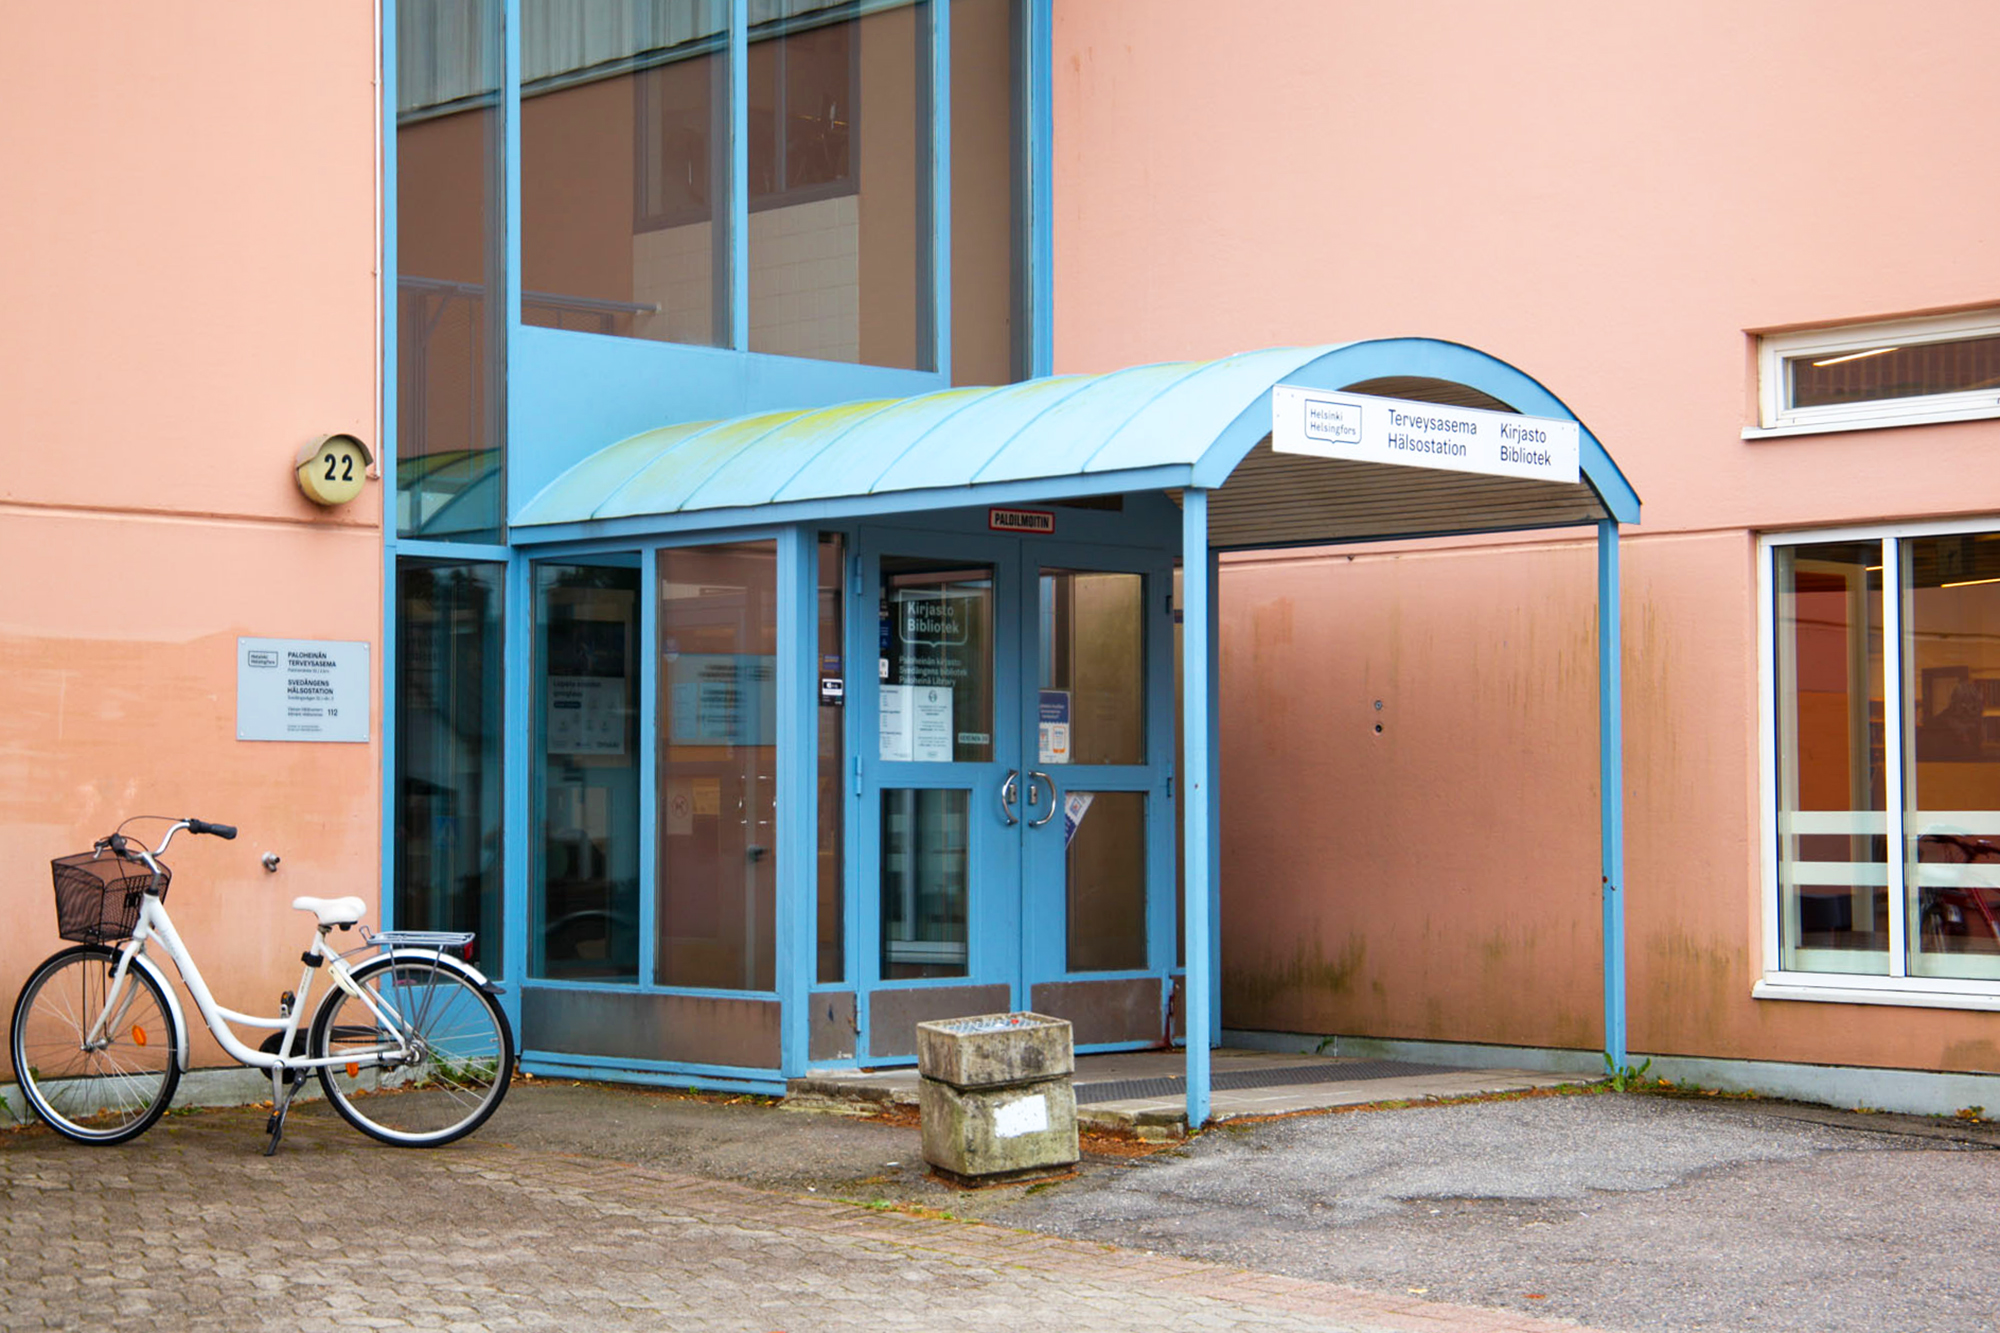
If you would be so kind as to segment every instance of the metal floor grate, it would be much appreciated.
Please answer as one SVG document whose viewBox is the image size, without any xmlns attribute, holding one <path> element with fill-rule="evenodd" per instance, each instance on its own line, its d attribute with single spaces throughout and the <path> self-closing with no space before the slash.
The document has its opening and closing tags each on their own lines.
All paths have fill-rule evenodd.
<svg viewBox="0 0 2000 1333">
<path fill-rule="evenodd" d="M 1216 1091 L 1371 1080 L 1466 1071 L 1459 1067 L 1385 1060 L 1360 1060 L 1351 1062 L 1224 1072 L 1214 1075 L 1211 1087 Z M 1185 1075 L 1078 1084 L 1075 1089 L 1076 1104 L 1086 1105 L 1129 1100 L 1182 1096 L 1186 1091 Z"/>
</svg>

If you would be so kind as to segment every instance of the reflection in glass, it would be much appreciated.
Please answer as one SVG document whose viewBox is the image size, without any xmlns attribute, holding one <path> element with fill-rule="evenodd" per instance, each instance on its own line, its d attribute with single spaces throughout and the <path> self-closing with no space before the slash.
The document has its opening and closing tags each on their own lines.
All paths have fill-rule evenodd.
<svg viewBox="0 0 2000 1333">
<path fill-rule="evenodd" d="M 1138 574 L 1043 571 L 1040 580 L 1041 653 L 1038 734 L 1040 763 L 1136 764 L 1145 762 L 1144 577 Z"/>
<path fill-rule="evenodd" d="M 660 658 L 658 980 L 662 985 L 767 991 L 775 988 L 776 780 L 776 543 L 762 542 L 664 549 L 658 554 Z"/>
<path fill-rule="evenodd" d="M 881 793 L 881 978 L 889 980 L 967 976 L 968 826 L 969 793 L 964 790 L 884 789 Z"/>
<path fill-rule="evenodd" d="M 1905 832 L 1909 839 L 1907 929 L 1910 975 L 2000 980 L 2000 533 L 1944 535 L 1905 540 L 1900 551 L 1904 590 L 1905 677 L 1914 688 L 1903 714 L 1910 758 Z"/>
<path fill-rule="evenodd" d="M 751 6 L 748 88 L 750 350 L 758 352 L 904 368 L 926 369 L 932 361 L 929 330 L 929 4 L 923 0 L 883 0 L 856 18 L 855 7 L 802 0 L 761 0 Z"/>
<path fill-rule="evenodd" d="M 1003 384 L 1027 377 L 1029 353 L 1019 280 L 1024 222 L 1020 188 L 1027 166 L 1021 143 L 1015 54 L 1021 38 L 1019 0 L 953 0 L 950 21 L 951 119 L 951 372 L 954 383 L 964 385 Z"/>
<path fill-rule="evenodd" d="M 1792 408 L 1822 407 L 1991 389 L 2000 383 L 2000 335 L 1881 347 L 1846 353 L 1820 353 L 1785 360 Z"/>
<path fill-rule="evenodd" d="M 1886 773 L 1884 760 L 1881 547 L 1875 541 L 1782 547 L 1776 552 L 1777 768 L 1782 967 L 1788 970 L 1887 973 L 1888 967 Z"/>
<path fill-rule="evenodd" d="M 1067 843 L 1067 967 L 1070 972 L 1141 970 L 1147 965 L 1146 920 L 1146 795 L 1141 792 L 1098 792 L 1065 791 L 1063 817 Z"/>
<path fill-rule="evenodd" d="M 492 977 L 502 975 L 502 794 L 501 771 L 503 565 L 404 560 L 397 566 L 394 923 L 401 929 L 475 931 L 474 961 Z"/>
<path fill-rule="evenodd" d="M 993 756 L 993 567 L 967 566 L 884 555 L 880 563 L 879 754 L 882 759 L 924 762 L 985 762 Z"/>
<path fill-rule="evenodd" d="M 503 308 L 487 294 L 500 290 L 501 118 L 498 108 L 501 60 L 501 0 L 402 0 L 397 6 L 397 449 L 395 522 L 403 535 L 498 541 L 504 513 L 500 459 L 504 437 Z"/>
<path fill-rule="evenodd" d="M 726 345 L 727 277 L 727 199 L 727 0 L 523 0 L 521 133 L 522 321 L 530 325 L 702 345 Z"/>
<path fill-rule="evenodd" d="M 537 977 L 629 981 L 638 977 L 638 558 L 612 556 L 594 564 L 539 563 L 535 568 L 536 612 L 537 848 L 531 888 L 531 974 Z"/>
<path fill-rule="evenodd" d="M 824 985 L 844 980 L 844 844 L 845 780 L 844 731 L 846 685 L 843 665 L 845 540 L 838 534 L 823 534 L 819 539 L 818 610 L 818 756 L 817 779 L 817 981 Z"/>
</svg>

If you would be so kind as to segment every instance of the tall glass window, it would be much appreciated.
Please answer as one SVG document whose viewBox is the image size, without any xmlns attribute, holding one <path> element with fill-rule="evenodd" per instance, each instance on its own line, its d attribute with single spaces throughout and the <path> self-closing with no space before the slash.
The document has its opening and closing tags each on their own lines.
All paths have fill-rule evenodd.
<svg viewBox="0 0 2000 1333">
<path fill-rule="evenodd" d="M 534 674 L 537 764 L 534 782 L 537 835 L 531 884 L 530 974 L 540 978 L 633 981 L 638 977 L 639 807 L 639 558 L 634 554 L 535 565 L 536 625 Z"/>
<path fill-rule="evenodd" d="M 930 366 L 930 8 L 928 0 L 859 5 L 821 0 L 752 0 L 748 76 L 750 350 L 759 352 L 914 369 Z"/>
<path fill-rule="evenodd" d="M 1774 545 L 1777 822 L 1780 966 L 1788 971 L 1882 975 L 1955 984 L 2000 981 L 2000 532 L 1915 532 L 1871 539 Z"/>
<path fill-rule="evenodd" d="M 1023 145 L 1020 97 L 1022 25 L 1019 0 L 953 0 L 950 21 L 951 118 L 951 379 L 959 385 L 1003 384 L 1027 377 L 1029 364 L 1028 325 L 1021 281 L 1027 228 L 1023 182 L 1028 165 Z"/>
<path fill-rule="evenodd" d="M 401 929 L 475 931 L 474 957 L 482 968 L 496 977 L 502 972 L 502 793 L 501 770 L 503 565 L 404 559 L 397 567 L 396 667 L 400 690 L 396 721 L 394 792 L 394 922 Z"/>
<path fill-rule="evenodd" d="M 497 541 L 504 514 L 500 460 L 504 436 L 504 311 L 499 300 L 504 262 L 501 241 L 501 0 L 401 0 L 397 5 L 397 349 L 396 524 L 403 535 Z"/>
<path fill-rule="evenodd" d="M 733 122 L 729 0 L 522 0 L 520 136 L 522 315 L 532 326 L 924 371 L 936 363 L 933 221 L 934 0 L 750 0 L 741 123 Z M 1022 287 L 1027 217 L 1021 107 L 1023 25 L 1021 0 L 952 0 L 951 214 L 953 379 L 959 383 L 1003 383 L 1021 376 L 1029 359 Z M 739 195 L 732 195 L 732 158 L 740 142 L 745 167 Z M 747 328 L 731 328 L 737 291 L 747 294 Z M 748 210 L 747 234 L 730 235 L 737 204 Z"/>
<path fill-rule="evenodd" d="M 1782 547 L 1777 554 L 1778 820 L 1782 966 L 1789 971 L 1888 972 L 1887 834 L 1883 718 L 1884 698 L 1882 558 L 1879 541 Z"/>
<path fill-rule="evenodd" d="M 523 320 L 524 324 L 700 345 L 727 345 L 728 274 L 726 126 L 729 109 L 726 0 L 523 0 L 521 136 Z"/>
<path fill-rule="evenodd" d="M 658 554 L 660 735 L 657 981 L 664 985 L 762 991 L 775 989 L 776 821 L 776 551 L 774 541 L 664 549 Z"/>
<path fill-rule="evenodd" d="M 817 981 L 822 984 L 840 983 L 845 977 L 844 827 L 846 769 L 844 747 L 846 679 L 843 656 L 845 542 L 839 534 L 823 534 L 819 540 L 818 607 L 817 621 L 819 689 L 817 793 Z"/>
<path fill-rule="evenodd" d="M 2000 981 L 2000 532 L 1917 537 L 1899 543 L 1906 648 L 1905 681 L 1913 687 L 1906 711 L 1907 774 L 1904 824 L 1911 975 Z"/>
</svg>

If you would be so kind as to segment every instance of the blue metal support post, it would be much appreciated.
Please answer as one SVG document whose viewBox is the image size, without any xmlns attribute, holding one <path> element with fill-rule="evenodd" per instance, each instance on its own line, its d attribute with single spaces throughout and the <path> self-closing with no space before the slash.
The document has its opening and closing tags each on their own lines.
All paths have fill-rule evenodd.
<svg viewBox="0 0 2000 1333">
<path fill-rule="evenodd" d="M 1182 808 L 1186 865 L 1184 874 L 1186 1034 L 1185 1052 L 1187 1124 L 1192 1129 L 1202 1126 L 1210 1116 L 1210 1047 L 1213 1019 L 1210 934 L 1211 820 L 1212 778 L 1210 712 L 1213 617 L 1208 540 L 1208 491 L 1191 487 L 1183 492 L 1183 715 L 1184 797 Z"/>
<path fill-rule="evenodd" d="M 1598 608 L 1603 971 L 1605 1055 L 1614 1073 L 1627 1065 L 1625 938 L 1624 934 L 1624 818 L 1619 527 L 1615 518 L 1598 523 Z"/>
<path fill-rule="evenodd" d="M 776 745 L 777 753 L 775 942 L 780 1010 L 780 1071 L 787 1079 L 805 1075 L 809 1060 L 809 1003 L 814 973 L 817 801 L 817 533 L 812 528 L 790 527 L 778 536 L 777 584 Z"/>
</svg>

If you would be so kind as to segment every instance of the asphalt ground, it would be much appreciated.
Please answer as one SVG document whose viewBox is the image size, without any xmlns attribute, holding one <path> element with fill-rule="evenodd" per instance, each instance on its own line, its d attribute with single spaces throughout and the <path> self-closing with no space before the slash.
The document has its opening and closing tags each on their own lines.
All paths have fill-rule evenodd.
<svg viewBox="0 0 2000 1333">
<path fill-rule="evenodd" d="M 136 1143 L 106 1150 L 69 1144 L 38 1128 L 0 1133 L 0 1322 L 6 1327 L 1005 1329 L 1058 1320 L 1080 1329 L 1553 1329 L 1567 1319 L 1601 1329 L 1992 1330 L 2000 1327 L 2000 1132 L 1973 1126 L 1727 1100 L 1625 1095 L 1541 1096 L 1232 1123 L 1166 1148 L 1100 1137 L 1070 1179 L 967 1193 L 928 1178 L 910 1117 L 870 1120 L 641 1089 L 535 1081 L 518 1084 L 492 1123 L 463 1144 L 427 1152 L 387 1149 L 354 1134 L 321 1105 L 299 1105 L 278 1158 L 262 1158 L 261 1110 L 176 1112 Z"/>
</svg>

